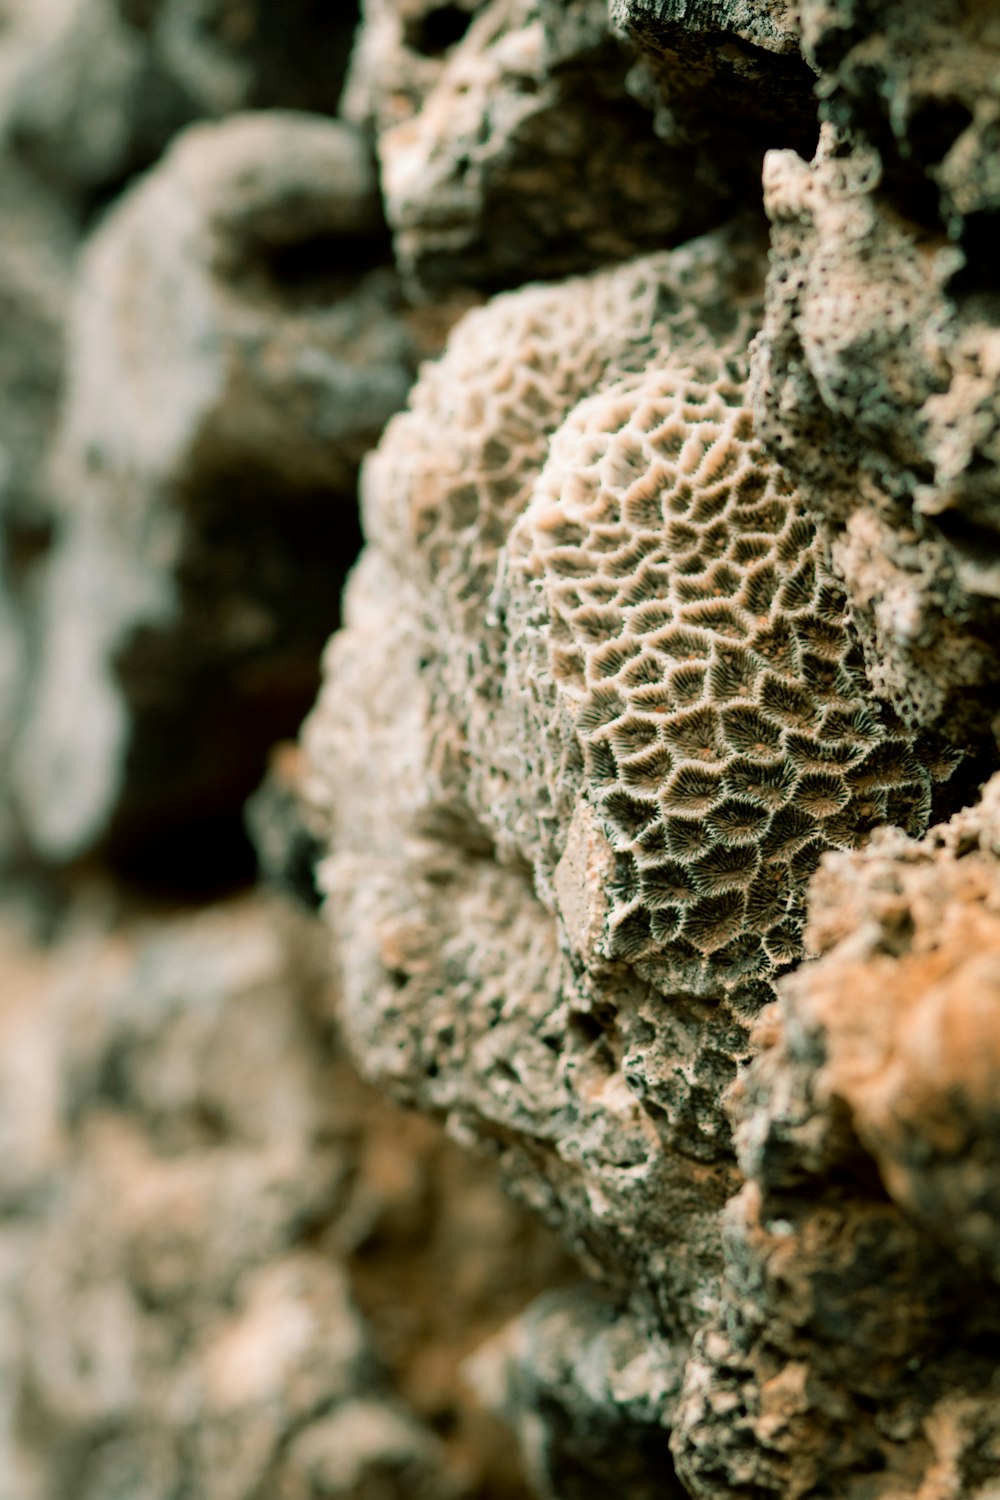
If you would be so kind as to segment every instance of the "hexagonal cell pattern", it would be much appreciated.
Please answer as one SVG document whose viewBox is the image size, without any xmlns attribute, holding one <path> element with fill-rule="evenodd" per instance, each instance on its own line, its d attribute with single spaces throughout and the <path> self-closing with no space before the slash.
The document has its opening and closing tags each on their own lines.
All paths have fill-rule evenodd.
<svg viewBox="0 0 1000 1500">
<path fill-rule="evenodd" d="M 549 672 L 582 746 L 584 789 L 618 858 L 606 940 L 606 957 L 624 960 L 664 987 L 740 984 L 766 978 L 800 955 L 805 885 L 824 850 L 854 847 L 881 823 L 921 832 L 930 812 L 930 773 L 892 713 L 871 696 L 843 591 L 829 572 L 813 523 L 756 438 L 741 386 L 710 361 L 626 381 L 580 405 L 556 435 L 533 501 L 511 537 L 511 594 L 522 596 L 521 614 L 544 618 Z M 536 690 L 540 743 L 551 721 L 551 694 Z"/>
</svg>

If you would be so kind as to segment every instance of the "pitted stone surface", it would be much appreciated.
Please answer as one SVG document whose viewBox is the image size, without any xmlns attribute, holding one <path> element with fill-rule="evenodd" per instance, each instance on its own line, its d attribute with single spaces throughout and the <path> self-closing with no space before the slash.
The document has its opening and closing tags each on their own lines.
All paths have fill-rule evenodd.
<svg viewBox="0 0 1000 1500">
<path fill-rule="evenodd" d="M 566 276 L 686 239 L 722 221 L 747 195 L 741 192 L 717 170 L 714 154 L 677 141 L 668 149 L 655 137 L 650 110 L 627 91 L 632 55 L 611 35 L 603 0 L 492 0 L 486 4 L 428 5 L 425 0 L 368 0 L 345 100 L 348 117 L 375 125 L 388 216 L 399 264 L 409 284 L 424 296 L 447 296 L 456 284 L 492 291 L 535 277 Z"/>
<path fill-rule="evenodd" d="M 582 781 L 617 857 L 605 954 L 629 961 L 664 988 L 718 989 L 721 973 L 765 978 L 799 954 L 805 881 L 826 848 L 852 847 L 877 824 L 892 823 L 918 831 L 927 825 L 931 776 L 898 724 L 871 699 L 843 591 L 829 572 L 821 541 L 780 470 L 764 456 L 738 382 L 706 361 L 702 369 L 658 372 L 636 385 L 623 384 L 579 406 L 557 435 L 531 503 L 512 537 L 508 588 L 529 592 L 549 648 L 548 668 L 584 752 Z M 540 703 L 533 739 L 543 744 L 550 701 Z"/>
<path fill-rule="evenodd" d="M 800 955 L 805 884 L 824 848 L 852 847 L 885 817 L 923 831 L 933 770 L 866 687 L 851 621 L 808 514 L 754 436 L 742 389 L 754 301 L 751 248 L 734 283 L 733 238 L 719 236 L 588 279 L 499 298 L 460 323 L 441 362 L 428 366 L 364 472 L 368 548 L 347 595 L 347 627 L 328 650 L 325 688 L 306 732 L 309 796 L 326 821 L 327 858 L 319 870 L 344 976 L 345 1023 L 366 1069 L 409 1102 L 444 1113 L 460 1137 L 487 1145 L 510 1183 L 555 1222 L 589 1267 L 672 1328 L 695 1329 L 720 1268 L 720 1200 L 738 1184 L 722 1095 L 749 1051 L 749 1026 L 777 971 Z"/>
</svg>

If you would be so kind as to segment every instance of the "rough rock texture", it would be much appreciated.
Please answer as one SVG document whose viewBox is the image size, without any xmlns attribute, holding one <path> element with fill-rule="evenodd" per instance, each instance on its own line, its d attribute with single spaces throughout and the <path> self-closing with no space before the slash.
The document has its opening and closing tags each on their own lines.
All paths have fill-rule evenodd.
<svg viewBox="0 0 1000 1500">
<path fill-rule="evenodd" d="M 430 6 L 402 0 L 370 0 L 345 101 L 351 118 L 375 122 L 387 212 L 403 274 L 425 295 L 440 295 L 456 283 L 489 289 L 519 284 L 526 278 L 567 275 L 687 238 L 724 218 L 733 194 L 707 155 L 681 145 L 669 153 L 653 134 L 648 111 L 626 92 L 629 57 L 610 34 L 601 0 L 567 6 L 551 0 L 496 0 L 481 6 Z"/>
<path fill-rule="evenodd" d="M 819 70 L 829 123 L 816 158 L 809 166 L 789 152 L 768 157 L 764 197 L 774 227 L 767 317 L 755 361 L 755 407 L 761 434 L 832 530 L 835 567 L 845 580 L 863 631 L 869 675 L 910 723 L 939 726 L 961 746 L 987 730 L 995 710 L 998 577 L 996 523 L 998 329 L 992 235 L 1000 200 L 995 171 L 1000 33 L 993 8 L 932 1 L 916 6 L 884 2 L 863 26 L 847 3 L 803 6 L 806 48 Z"/>
<path fill-rule="evenodd" d="M 670 1446 L 670 1426 L 680 1388 L 682 1361 L 675 1350 L 590 1288 L 543 1295 L 525 1314 L 477 1354 L 469 1370 L 477 1386 L 515 1426 L 534 1482 L 540 1494 L 559 1500 L 585 1500 L 607 1487 L 642 1500 L 681 1500 L 684 1492 L 675 1476 Z"/>
<path fill-rule="evenodd" d="M 633 92 L 654 107 L 656 129 L 667 145 L 704 142 L 719 178 L 746 185 L 758 178 L 761 152 L 783 145 L 809 150 L 816 134 L 815 78 L 802 52 L 800 7 L 776 0 L 653 0 L 607 0 L 612 25 L 640 54 L 628 81 Z"/>
<path fill-rule="evenodd" d="M 691 1336 L 717 1293 L 722 1260 L 719 1209 L 740 1183 L 721 1097 L 749 1049 L 748 1031 L 777 971 L 800 955 L 804 887 L 824 848 L 855 846 L 877 822 L 927 827 L 931 770 L 865 683 L 848 610 L 798 500 L 755 440 L 741 396 L 742 341 L 754 309 L 759 263 L 743 228 L 585 280 L 499 298 L 462 321 L 441 363 L 426 367 L 406 413 L 394 419 L 363 477 L 369 548 L 349 587 L 345 630 L 330 646 L 324 691 L 306 732 L 309 796 L 327 816 L 330 854 L 320 873 L 343 967 L 345 1025 L 367 1071 L 403 1099 L 446 1114 L 455 1133 L 488 1144 L 504 1177 L 553 1221 L 591 1270 L 671 1340 Z"/>
<path fill-rule="evenodd" d="M 386 266 L 375 178 L 362 142 L 347 127 L 302 115 L 273 112 L 193 129 L 153 174 L 123 200 L 88 246 L 72 329 L 67 398 L 57 460 L 59 534 L 41 609 L 31 705 L 19 752 L 20 799 L 32 842 L 47 856 L 65 860 L 104 842 L 131 848 L 167 830 L 176 844 L 181 823 L 232 818 L 262 772 L 267 745 L 295 729 L 315 690 L 318 650 L 336 619 L 339 584 L 358 547 L 353 488 L 359 459 L 408 391 L 418 343 L 402 319 L 394 272 Z"/>
<path fill-rule="evenodd" d="M 335 111 L 340 93 L 357 12 L 350 2 L 327 8 L 313 0 L 293 0 L 277 9 L 263 0 L 119 0 L 6 0 L 0 33 L 0 108 L 18 152 L 41 174 L 86 204 L 120 188 L 128 177 L 152 163 L 176 131 L 197 118 L 262 106 Z"/>
<path fill-rule="evenodd" d="M 508 536 L 539 478 L 551 437 L 583 395 L 657 359 L 669 338 L 681 357 L 702 343 L 701 308 L 717 319 L 719 339 L 740 347 L 758 288 L 759 263 L 753 242 L 733 234 L 583 281 L 503 297 L 460 323 L 442 363 L 427 367 L 408 411 L 397 419 L 365 472 L 364 493 L 370 547 L 348 590 L 346 631 L 332 642 L 324 694 L 308 728 L 309 794 L 327 813 L 331 859 L 322 871 L 345 974 L 345 1021 L 370 1071 L 414 1101 L 449 1113 L 455 1129 L 492 1141 L 503 1172 L 564 1226 L 576 1248 L 621 1283 L 634 1279 L 668 1302 L 681 1301 L 716 1261 L 712 1206 L 690 1191 L 690 1170 L 663 1150 L 658 1129 L 683 1134 L 698 1165 L 702 1193 L 724 1194 L 731 1180 L 717 1140 L 723 1124 L 712 1084 L 731 1075 L 731 1059 L 716 1045 L 694 1059 L 688 1076 L 639 1061 L 659 1046 L 658 1001 L 649 982 L 590 946 L 603 938 L 603 896 L 597 881 L 614 857 L 606 838 L 584 805 L 566 867 L 574 945 L 563 953 L 551 907 L 535 898 L 532 878 L 546 879 L 551 835 L 527 818 L 539 749 L 512 737 L 522 716 L 516 690 L 500 705 L 507 633 L 497 567 Z M 719 1003 L 695 992 L 670 1015 L 669 1027 L 694 1040 L 700 1011 Z M 621 1071 L 653 1072 L 656 1118 L 642 1109 Z M 528 756 L 521 782 L 510 777 L 506 756 Z M 731 1018 L 728 1041 L 737 1055 L 747 1031 Z"/>
<path fill-rule="evenodd" d="M 83 926 L 52 954 L 41 954 L 5 925 L 0 1094 L 0 1315 L 5 1321 L 4 1437 L 0 1478 L 3 1500 L 107 1500 L 108 1495 L 159 1500 L 185 1493 L 235 1500 L 253 1497 L 517 1495 L 517 1474 L 457 1386 L 456 1367 L 474 1343 L 562 1267 L 558 1256 L 426 1122 L 401 1120 L 367 1092 L 323 1041 L 323 945 L 316 928 L 277 904 L 253 898 L 187 917 L 139 921 L 101 939 Z M 444 1313 L 432 1281 L 461 1260 Z M 448 1429 L 439 1440 L 428 1421 Z"/>
<path fill-rule="evenodd" d="M 1000 782 L 992 781 L 979 806 L 937 829 L 921 844 L 887 830 L 860 853 L 830 856 L 813 883 L 809 945 L 822 955 L 782 983 L 780 1001 L 759 1022 L 760 1053 L 734 1097 L 738 1145 L 748 1184 L 726 1211 L 726 1313 L 695 1342 L 673 1440 L 681 1474 L 697 1496 L 816 1495 L 983 1497 L 994 1493 L 999 1464 L 994 1354 L 1000 1326 L 996 1258 L 998 1126 L 996 1110 L 997 946 L 1000 935 Z"/>
<path fill-rule="evenodd" d="M 995 7 L 953 0 L 366 0 L 341 122 L 332 122 L 355 7 L 300 0 L 0 0 L 0 451 L 0 1500 L 527 1500 L 654 1500 L 998 1500 L 1000 784 L 978 785 L 997 765 L 997 155 L 1000 37 Z M 291 744 L 356 544 L 356 477 L 363 462 L 365 548 L 305 741 Z M 152 912 L 149 900 L 251 875 L 245 816 L 263 880 L 295 894 Z M 502 1180 L 555 1227 L 577 1268 L 496 1191 Z M 252 104 L 262 112 L 176 135 L 181 126 Z M 340 1023 L 379 1094 L 360 1081 L 339 1049 Z M 69 278 L 77 278 L 67 363 L 62 351 Z"/>
</svg>

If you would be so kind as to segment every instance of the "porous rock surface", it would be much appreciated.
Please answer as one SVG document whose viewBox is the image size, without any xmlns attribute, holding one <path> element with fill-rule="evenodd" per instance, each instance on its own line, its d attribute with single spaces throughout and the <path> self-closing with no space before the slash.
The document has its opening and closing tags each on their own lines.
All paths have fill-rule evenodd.
<svg viewBox="0 0 1000 1500">
<path fill-rule="evenodd" d="M 694 1493 L 987 1496 L 995 1487 L 998 1459 L 994 1358 L 1000 1313 L 996 1292 L 997 1153 L 996 1072 L 1000 785 L 994 777 L 980 803 L 918 842 L 886 829 L 864 851 L 829 856 L 813 884 L 808 946 L 820 955 L 780 983 L 781 998 L 759 1021 L 760 1053 L 732 1097 L 737 1144 L 748 1184 L 726 1210 L 726 1313 L 699 1337 L 687 1374 L 674 1438 L 679 1468 Z"/>
<path fill-rule="evenodd" d="M 754 406 L 762 436 L 831 530 L 834 566 L 844 579 L 864 636 L 869 677 L 911 723 L 937 726 L 962 746 L 989 732 L 998 678 L 996 505 L 998 332 L 991 241 L 999 202 L 996 174 L 998 19 L 992 7 L 928 1 L 919 5 L 881 3 L 859 29 L 849 4 L 806 4 L 802 9 L 804 44 L 818 71 L 827 124 L 815 159 L 808 164 L 790 151 L 770 154 L 764 174 L 765 201 L 773 226 L 767 314 L 754 362 Z"/>
<path fill-rule="evenodd" d="M 703 142 L 717 178 L 736 190 L 759 177 L 760 156 L 765 149 L 786 146 L 808 151 L 815 138 L 816 116 L 811 59 L 803 55 L 801 7 L 779 0 L 652 0 L 606 0 L 612 26 L 638 53 L 627 79 L 631 92 L 651 106 L 658 135 L 670 146 Z"/>
<path fill-rule="evenodd" d="M 491 290 L 524 282 L 527 267 L 533 277 L 568 275 L 689 237 L 725 218 L 735 194 L 709 155 L 680 142 L 669 152 L 652 132 L 649 110 L 631 96 L 625 84 L 632 60 L 610 32 L 603 0 L 492 0 L 486 5 L 441 6 L 402 0 L 369 0 L 344 102 L 349 117 L 375 124 L 386 204 L 398 262 L 409 283 L 426 296 L 444 294 L 456 283 Z"/>
<path fill-rule="evenodd" d="M 17 760 L 20 804 L 31 842 L 47 857 L 66 860 L 102 844 L 134 846 L 188 822 L 233 818 L 261 774 L 268 744 L 295 729 L 315 689 L 318 650 L 337 619 L 339 586 L 357 548 L 354 492 L 359 458 L 406 396 L 419 342 L 403 319 L 395 275 L 386 261 L 376 179 L 364 144 L 348 126 L 305 115 L 273 111 L 192 129 L 154 172 L 120 202 L 87 246 L 71 329 L 66 401 L 54 464 L 59 531 L 36 621 L 32 689 Z"/>
<path fill-rule="evenodd" d="M 341 122 L 286 111 L 335 108 L 356 9 L 298 0 L 0 0 L 0 298 L 6 331 L 0 357 L 0 801 L 17 780 L 15 820 L 0 812 L 0 1500 L 526 1499 L 511 1427 L 533 1492 L 550 1500 L 689 1495 L 701 1500 L 997 1500 L 997 786 L 977 784 L 996 765 L 996 14 L 969 0 L 366 0 Z M 251 876 L 239 806 L 268 765 L 248 815 L 262 876 L 314 905 L 322 887 L 327 927 L 259 892 L 204 909 L 136 910 L 135 878 L 184 888 Z M 356 544 L 355 475 L 363 481 L 367 541 L 303 747 L 288 742 L 318 680 L 317 658 Z M 577 1268 L 497 1193 L 498 1177 L 556 1227 Z M 521 288 L 471 313 L 404 402 L 419 356 L 439 351 L 455 313 L 500 288 Z M 335 1042 L 340 1021 L 379 1095 L 360 1081 Z M 391 1110 L 386 1092 L 445 1120 L 457 1146 L 430 1119 Z M 67 366 L 62 351 L 70 278 L 77 278 Z M 263 109 L 177 137 L 189 121 Z M 12 887 L 10 854 L 35 862 Z"/>
<path fill-rule="evenodd" d="M 919 836 L 929 820 L 934 783 L 954 762 L 911 734 L 868 684 L 850 608 L 809 513 L 757 439 L 744 395 L 746 327 L 754 314 L 761 267 L 744 228 L 583 280 L 501 297 L 465 318 L 365 467 L 363 490 L 369 546 L 348 590 L 345 628 L 328 649 L 325 687 L 305 734 L 313 812 L 326 818 L 329 856 L 319 870 L 344 976 L 344 1023 L 367 1072 L 402 1098 L 445 1115 L 454 1133 L 488 1148 L 507 1182 L 548 1216 L 617 1303 L 620 1334 L 648 1340 L 658 1394 L 633 1437 L 639 1489 L 661 1471 L 669 1426 L 681 1476 L 695 1495 L 735 1494 L 759 1472 L 783 1494 L 800 1459 L 797 1434 L 772 1461 L 770 1429 L 747 1425 L 730 1448 L 711 1422 L 724 1422 L 735 1377 L 704 1365 L 741 1306 L 730 1263 L 741 1176 L 724 1107 L 725 1090 L 753 1049 L 749 1031 L 778 974 L 802 956 L 806 884 L 825 850 L 849 851 L 886 823 Z M 507 1383 L 543 1423 L 535 1463 L 556 1495 L 590 1400 L 624 1445 L 632 1420 L 612 1391 L 628 1359 L 595 1396 L 582 1357 L 557 1400 L 539 1353 L 536 1392 L 514 1373 Z M 571 1346 L 587 1347 L 588 1310 L 565 1313 Z M 958 1292 L 918 1234 L 915 1257 Z M 601 1442 L 594 1438 L 589 1479 L 602 1473 Z"/>
<path fill-rule="evenodd" d="M 0 1021 L 0 1312 L 4 1366 L 0 1490 L 5 1500 L 107 1499 L 168 1500 L 182 1492 L 225 1499 L 389 1496 L 523 1495 L 517 1470 L 488 1431 L 479 1430 L 455 1372 L 467 1351 L 562 1267 L 558 1253 L 424 1121 L 401 1118 L 363 1088 L 324 1033 L 328 1002 L 321 936 L 312 924 L 272 898 L 250 897 L 187 916 L 137 916 L 102 935 L 101 903 L 77 915 L 56 948 L 42 951 L 5 912 L 2 939 L 4 990 Z M 442 1314 L 433 1283 L 470 1253 L 474 1264 L 451 1279 L 449 1306 Z"/>
</svg>

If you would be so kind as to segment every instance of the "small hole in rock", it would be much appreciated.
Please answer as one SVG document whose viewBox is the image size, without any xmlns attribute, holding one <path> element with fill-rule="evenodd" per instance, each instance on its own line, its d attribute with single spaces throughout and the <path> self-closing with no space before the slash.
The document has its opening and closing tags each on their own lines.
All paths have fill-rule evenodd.
<svg viewBox="0 0 1000 1500">
<path fill-rule="evenodd" d="M 440 57 L 463 39 L 471 23 L 473 15 L 458 5 L 443 5 L 434 8 L 421 16 L 413 18 L 407 23 L 404 33 L 406 46 L 426 57 Z"/>
</svg>

